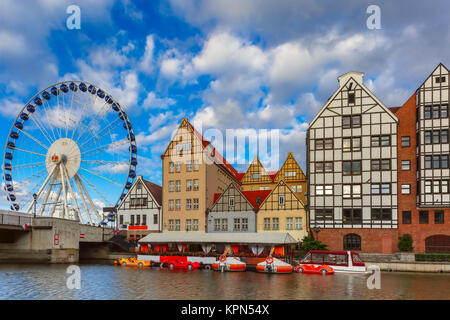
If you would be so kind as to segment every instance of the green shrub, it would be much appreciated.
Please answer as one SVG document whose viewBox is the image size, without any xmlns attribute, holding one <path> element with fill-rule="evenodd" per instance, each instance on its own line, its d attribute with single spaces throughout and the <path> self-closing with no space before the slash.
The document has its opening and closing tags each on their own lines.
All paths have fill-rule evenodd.
<svg viewBox="0 0 450 320">
<path fill-rule="evenodd" d="M 415 254 L 415 260 L 418 261 L 422 261 L 441 262 L 450 262 L 450 254 L 438 253 L 426 253 L 424 254 Z"/>
<path fill-rule="evenodd" d="M 314 238 L 305 236 L 302 240 L 301 244 L 300 249 L 307 252 L 307 251 L 314 250 L 328 250 L 328 246 L 320 241 L 318 240 L 314 240 Z"/>
<path fill-rule="evenodd" d="M 398 249 L 402 252 L 412 252 L 413 250 L 413 240 L 410 234 L 404 234 L 398 238 Z"/>
</svg>

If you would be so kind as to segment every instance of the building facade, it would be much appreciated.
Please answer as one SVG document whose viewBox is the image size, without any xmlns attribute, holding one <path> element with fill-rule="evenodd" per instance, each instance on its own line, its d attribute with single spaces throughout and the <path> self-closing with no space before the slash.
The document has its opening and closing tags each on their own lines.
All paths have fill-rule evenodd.
<svg viewBox="0 0 450 320">
<path fill-rule="evenodd" d="M 275 187 L 282 179 L 291 188 L 301 200 L 303 204 L 307 205 L 307 199 L 306 195 L 307 185 L 306 176 L 298 163 L 291 152 L 289 152 L 287 157 L 280 169 L 276 174 L 273 180 Z"/>
<path fill-rule="evenodd" d="M 154 183 L 145 180 L 139 174 L 125 197 L 117 208 L 118 224 L 119 232 L 126 235 L 128 240 L 136 241 L 148 234 L 154 232 L 161 232 L 161 215 L 162 193 L 162 188 Z"/>
<path fill-rule="evenodd" d="M 172 232 L 181 231 L 206 232 L 206 209 L 212 205 L 215 193 L 222 193 L 232 181 L 239 183 L 237 177 L 238 173 L 192 125 L 187 119 L 183 118 L 180 125 L 161 158 L 163 162 L 162 166 L 163 172 L 163 220 L 162 230 Z"/>
<path fill-rule="evenodd" d="M 311 122 L 307 134 L 307 161 L 310 226 L 321 241 L 327 244 L 331 250 L 360 250 L 364 252 L 382 252 L 389 253 L 395 250 L 397 242 L 398 214 L 397 173 L 397 131 L 398 119 L 363 83 L 363 73 L 350 72 L 338 77 L 339 87 Z"/>
<path fill-rule="evenodd" d="M 261 204 L 257 213 L 257 232 L 283 232 L 288 233 L 299 242 L 308 234 L 307 225 L 308 227 L 307 214 L 303 202 L 284 180 L 280 180 L 276 186 L 272 189 L 270 193 Z"/>
<path fill-rule="evenodd" d="M 440 63 L 406 103 L 397 110 L 396 114 L 400 120 L 398 137 L 399 151 L 398 163 L 399 171 L 398 175 L 399 179 L 399 210 L 400 216 L 399 235 L 410 234 L 413 239 L 414 252 L 450 252 L 450 191 L 449 187 L 450 175 L 449 161 L 450 151 L 449 131 L 450 127 L 448 112 L 449 98 L 449 70 Z"/>
<path fill-rule="evenodd" d="M 216 200 L 212 206 L 208 211 L 207 216 L 207 232 L 211 233 L 219 232 L 256 233 L 256 213 L 260 205 L 271 191 L 270 190 L 248 191 L 241 191 L 239 186 L 232 182 L 227 189 L 221 194 L 216 194 Z"/>
</svg>

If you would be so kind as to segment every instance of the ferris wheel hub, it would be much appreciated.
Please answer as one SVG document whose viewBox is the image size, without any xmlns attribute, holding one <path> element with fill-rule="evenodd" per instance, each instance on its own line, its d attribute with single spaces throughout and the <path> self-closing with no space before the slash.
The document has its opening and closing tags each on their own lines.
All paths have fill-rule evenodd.
<svg viewBox="0 0 450 320">
<path fill-rule="evenodd" d="M 77 172 L 80 166 L 81 160 L 81 153 L 79 148 L 76 142 L 69 138 L 60 138 L 54 142 L 48 149 L 45 162 L 47 171 L 50 175 L 54 170 L 55 166 L 61 167 L 62 163 L 67 170 L 68 171 L 63 173 L 68 176 L 69 179 L 73 177 Z M 59 181 L 61 180 L 61 176 L 60 169 L 57 169 L 55 173 L 56 180 Z"/>
</svg>

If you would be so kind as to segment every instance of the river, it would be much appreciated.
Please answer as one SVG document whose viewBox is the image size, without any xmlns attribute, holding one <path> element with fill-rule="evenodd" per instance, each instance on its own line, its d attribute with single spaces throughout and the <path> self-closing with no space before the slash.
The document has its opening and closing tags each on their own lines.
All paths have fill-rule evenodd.
<svg viewBox="0 0 450 320">
<path fill-rule="evenodd" d="M 80 264 L 81 276 L 81 289 L 68 289 L 66 283 L 69 276 L 66 272 L 68 265 L 0 265 L 0 299 L 97 299 L 101 300 L 120 299 L 194 299 L 198 300 L 221 299 L 245 300 L 250 299 L 263 300 L 267 299 L 288 300 L 321 299 L 348 299 L 352 300 L 365 299 L 450 299 L 450 274 L 441 274 L 381 272 L 381 288 L 369 290 L 367 286 L 367 275 L 357 274 L 336 274 L 327 276 L 298 274 L 294 273 L 277 275 L 252 272 L 224 273 L 207 270 L 184 271 L 180 270 L 170 271 L 166 269 L 153 268 L 145 269 L 115 267 L 111 265 L 91 263 L 89 264 Z"/>
</svg>

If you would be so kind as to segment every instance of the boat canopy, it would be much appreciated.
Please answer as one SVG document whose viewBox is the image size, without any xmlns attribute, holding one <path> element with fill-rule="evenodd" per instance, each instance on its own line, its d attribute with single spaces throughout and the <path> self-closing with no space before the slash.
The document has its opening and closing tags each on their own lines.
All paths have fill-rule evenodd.
<svg viewBox="0 0 450 320">
<path fill-rule="evenodd" d="M 288 245 L 297 243 L 299 242 L 288 233 L 277 232 L 247 233 L 238 234 L 236 233 L 211 233 L 189 232 L 169 232 L 165 233 L 152 233 L 139 240 L 140 243 L 199 243 L 197 244 L 211 243 L 248 244 Z"/>
</svg>

